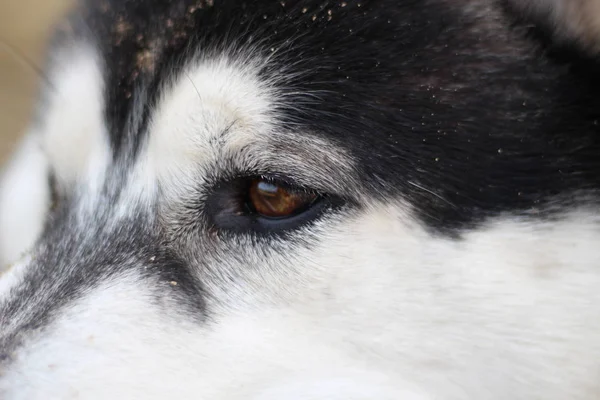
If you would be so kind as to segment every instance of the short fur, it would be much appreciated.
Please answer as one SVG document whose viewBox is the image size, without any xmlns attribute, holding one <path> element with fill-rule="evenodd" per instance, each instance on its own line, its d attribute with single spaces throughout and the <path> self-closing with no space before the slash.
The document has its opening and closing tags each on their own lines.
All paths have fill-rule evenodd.
<svg viewBox="0 0 600 400">
<path fill-rule="evenodd" d="M 599 64 L 583 46 L 557 44 L 553 24 L 502 0 L 366 0 L 360 1 L 274 0 L 87 0 L 58 30 L 49 52 L 48 77 L 29 135 L 5 173 L 0 192 L 0 258 L 10 265 L 0 279 L 0 399 L 289 399 L 595 399 L 600 397 L 600 214 Z M 293 221 L 262 221 L 236 208 L 245 176 L 268 176 L 324 195 L 326 199 Z"/>
</svg>

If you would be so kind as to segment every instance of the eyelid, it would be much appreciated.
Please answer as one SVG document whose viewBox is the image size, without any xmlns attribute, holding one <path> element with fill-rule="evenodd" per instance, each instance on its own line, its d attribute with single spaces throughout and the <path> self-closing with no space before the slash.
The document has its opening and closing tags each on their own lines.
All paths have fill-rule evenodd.
<svg viewBox="0 0 600 400">
<path fill-rule="evenodd" d="M 211 192 L 217 188 L 225 182 L 231 182 L 243 180 L 262 179 L 286 189 L 297 192 L 300 191 L 319 194 L 328 194 L 337 195 L 336 193 L 332 193 L 321 185 L 314 185 L 318 187 L 313 187 L 310 183 L 300 178 L 293 177 L 280 172 L 275 172 L 256 169 L 247 169 L 243 170 L 231 170 L 213 175 L 206 181 L 202 182 L 202 186 L 208 188 L 207 192 Z"/>
<path fill-rule="evenodd" d="M 208 186 L 216 185 L 220 181 L 232 180 L 241 177 L 261 177 L 278 182 L 287 184 L 288 186 L 301 188 L 322 193 L 326 193 L 358 202 L 361 198 L 360 194 L 347 189 L 354 187 L 350 182 L 355 182 L 354 175 L 356 171 L 345 166 L 338 166 L 336 162 L 327 160 L 314 160 L 310 158 L 300 161 L 297 154 L 288 150 L 282 151 L 278 148 L 272 149 L 273 153 L 265 155 L 264 151 L 256 154 L 254 148 L 223 153 L 217 160 L 208 167 L 215 174 L 209 179 Z"/>
<path fill-rule="evenodd" d="M 343 203 L 355 207 L 360 207 L 362 203 L 359 197 L 354 196 L 350 193 L 342 193 L 328 190 L 322 186 L 315 187 L 308 184 L 303 180 L 294 178 L 280 172 L 267 172 L 263 171 L 255 173 L 256 170 L 249 169 L 236 173 L 234 169 L 224 173 L 211 176 L 209 181 L 203 182 L 202 186 L 207 189 L 201 190 L 203 197 L 208 198 L 214 193 L 219 191 L 223 185 L 232 184 L 245 180 L 249 182 L 253 179 L 263 179 L 273 183 L 289 191 L 310 193 L 326 198 L 330 201 L 339 204 Z"/>
<path fill-rule="evenodd" d="M 258 176 L 250 176 L 246 179 L 260 179 L 265 181 L 274 186 L 280 187 L 288 191 L 297 193 L 302 192 L 307 193 L 311 193 L 319 195 L 325 195 L 325 193 L 320 193 L 320 191 L 315 189 L 308 188 L 308 187 L 297 182 L 291 182 L 291 179 L 288 178 L 282 179 L 272 175 L 262 175 Z"/>
<path fill-rule="evenodd" d="M 225 181 L 218 182 L 207 194 L 205 200 L 201 206 L 201 211 L 210 226 L 230 232 L 262 234 L 271 234 L 284 235 L 293 231 L 302 226 L 310 224 L 327 210 L 337 208 L 346 203 L 341 198 L 303 186 L 299 187 L 292 184 L 286 179 L 274 178 L 272 174 L 266 175 L 249 175 L 241 176 Z M 287 191 L 310 193 L 314 194 L 318 197 L 307 209 L 297 214 L 282 218 L 270 218 L 257 213 L 248 208 L 247 193 L 250 184 L 257 179 L 264 179 L 286 188 Z"/>
</svg>

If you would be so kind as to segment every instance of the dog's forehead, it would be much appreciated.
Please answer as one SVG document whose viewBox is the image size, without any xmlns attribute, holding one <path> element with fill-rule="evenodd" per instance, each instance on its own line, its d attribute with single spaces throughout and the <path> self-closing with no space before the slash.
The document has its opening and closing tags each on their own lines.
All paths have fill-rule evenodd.
<svg viewBox="0 0 600 400">
<path fill-rule="evenodd" d="M 325 143 L 347 149 L 361 158 L 370 157 L 369 164 L 381 171 L 391 171 L 390 154 L 408 150 L 419 133 L 407 139 L 405 130 L 415 129 L 415 122 L 428 129 L 435 115 L 430 109 L 453 101 L 458 88 L 465 88 L 467 74 L 442 88 L 437 82 L 448 77 L 436 67 L 429 70 L 430 46 L 434 53 L 463 41 L 473 43 L 492 39 L 492 30 L 458 38 L 446 33 L 447 28 L 460 24 L 467 9 L 486 9 L 466 0 L 459 8 L 440 2 L 350 1 L 331 2 L 318 0 L 290 1 L 229 1 L 181 0 L 166 2 L 149 0 L 133 2 L 104 1 L 84 1 L 78 12 L 63 29 L 66 37 L 83 37 L 98 53 L 98 64 L 102 66 L 102 107 L 104 128 L 114 151 L 133 152 L 152 131 L 151 126 L 173 111 L 165 106 L 165 98 L 171 97 L 178 81 L 187 80 L 201 100 L 220 94 L 221 115 L 229 111 L 229 117 L 221 119 L 222 126 L 213 126 L 213 136 L 226 131 L 230 122 L 234 121 L 252 131 L 266 133 L 271 128 L 301 132 L 297 139 L 310 135 L 326 137 Z M 497 12 L 485 21 L 488 26 L 497 25 Z M 253 119 L 236 118 L 244 109 Z M 364 151 L 377 149 L 377 158 Z M 198 83 L 189 77 L 203 75 Z M 441 58 L 445 58 L 453 53 L 447 49 Z M 502 52 L 514 50 L 508 44 Z M 431 89 L 439 91 L 437 99 Z M 396 175 L 407 171 L 392 171 Z"/>
<path fill-rule="evenodd" d="M 411 204 L 427 224 L 436 228 L 455 227 L 497 213 L 535 209 L 550 196 L 595 185 L 599 171 L 590 167 L 594 151 L 560 152 L 557 146 L 576 148 L 584 135 L 596 144 L 586 116 L 598 112 L 588 93 L 594 89 L 582 79 L 574 80 L 565 70 L 539 57 L 534 42 L 525 34 L 523 26 L 512 27 L 499 2 L 485 1 L 310 1 L 152 1 L 123 2 L 106 0 L 85 2 L 70 26 L 99 51 L 103 72 L 103 120 L 114 154 L 135 155 L 149 136 L 151 142 L 158 126 L 165 136 L 171 126 L 163 123 L 170 114 L 180 121 L 175 102 L 167 102 L 182 81 L 187 81 L 197 99 L 188 103 L 190 114 L 198 99 L 204 99 L 192 124 L 209 129 L 196 140 L 218 139 L 236 120 L 235 141 L 243 137 L 259 145 L 255 139 L 287 131 L 296 133 L 288 143 L 314 138 L 330 154 L 346 153 L 345 163 L 352 159 L 361 182 L 352 187 L 380 198 L 395 196 Z M 219 92 L 220 104 L 232 105 L 217 124 L 206 99 Z M 249 118 L 236 119 L 242 109 Z M 586 166 L 568 175 L 574 166 Z M 562 106 L 580 104 L 580 108 Z"/>
<path fill-rule="evenodd" d="M 277 84 L 279 98 L 269 106 L 279 111 L 278 118 L 284 124 L 309 126 L 311 132 L 327 132 L 329 128 L 311 114 L 321 109 L 323 115 L 342 114 L 331 107 L 332 103 L 346 100 L 344 118 L 353 118 L 360 99 L 372 94 L 367 85 L 391 85 L 399 71 L 396 59 L 410 56 L 411 49 L 418 48 L 431 17 L 412 16 L 420 8 L 389 2 L 367 2 L 280 1 L 267 0 L 242 2 L 231 1 L 180 0 L 172 2 L 151 1 L 123 2 L 106 1 L 85 1 L 73 23 L 67 27 L 88 38 L 99 49 L 105 69 L 106 120 L 113 147 L 118 148 L 128 137 L 141 138 L 154 110 L 153 106 L 170 79 L 195 58 L 219 58 L 225 53 L 241 62 L 255 63 L 255 72 L 259 79 Z M 346 99 L 330 98 L 333 93 L 343 94 Z M 139 124 L 131 127 L 132 114 Z M 140 101 L 144 103 L 144 109 L 135 108 Z M 380 74 L 372 74 L 374 67 L 379 68 Z"/>
</svg>

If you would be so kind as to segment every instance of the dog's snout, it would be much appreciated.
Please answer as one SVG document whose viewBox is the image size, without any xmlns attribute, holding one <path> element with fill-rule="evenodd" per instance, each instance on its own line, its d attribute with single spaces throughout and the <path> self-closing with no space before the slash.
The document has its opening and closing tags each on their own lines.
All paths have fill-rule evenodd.
<svg viewBox="0 0 600 400">
<path fill-rule="evenodd" d="M 377 399 L 384 400 L 401 399 L 424 400 L 429 399 L 428 395 L 419 389 L 407 383 L 402 386 L 390 386 L 385 378 L 377 376 L 372 376 L 364 371 L 362 376 L 355 376 L 351 374 L 347 376 L 314 377 L 306 379 L 295 379 L 273 387 L 261 393 L 255 400 L 268 400 L 285 399 L 292 400 L 299 399 L 358 400 Z M 400 391 L 398 387 L 404 388 Z"/>
</svg>

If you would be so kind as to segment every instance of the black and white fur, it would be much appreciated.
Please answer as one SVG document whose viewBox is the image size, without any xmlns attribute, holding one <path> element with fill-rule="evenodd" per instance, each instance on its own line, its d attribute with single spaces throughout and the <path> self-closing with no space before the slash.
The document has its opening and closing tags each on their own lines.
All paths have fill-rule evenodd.
<svg viewBox="0 0 600 400">
<path fill-rule="evenodd" d="M 58 29 L 49 53 L 48 76 L 31 129 L 7 170 L 0 191 L 0 257 L 8 265 L 0 280 L 0 398 L 4 400 L 37 399 L 287 399 L 600 399 L 600 70 L 589 36 L 563 35 L 537 1 L 527 6 L 499 0 L 171 0 L 88 0 Z M 299 222 L 263 223 L 231 208 L 240 196 L 235 182 L 248 176 L 269 176 L 325 195 L 324 205 Z"/>
</svg>

